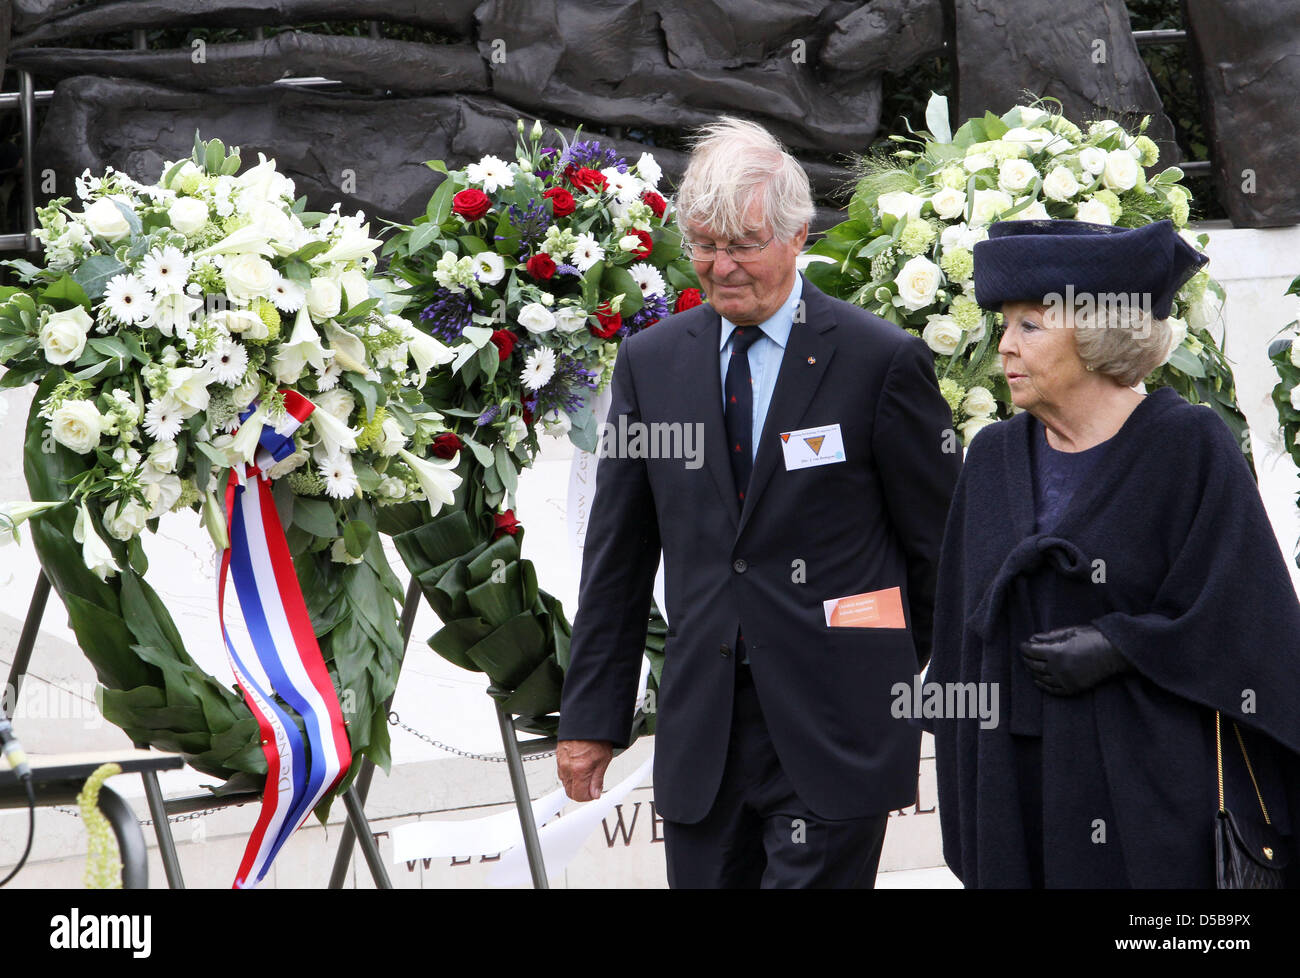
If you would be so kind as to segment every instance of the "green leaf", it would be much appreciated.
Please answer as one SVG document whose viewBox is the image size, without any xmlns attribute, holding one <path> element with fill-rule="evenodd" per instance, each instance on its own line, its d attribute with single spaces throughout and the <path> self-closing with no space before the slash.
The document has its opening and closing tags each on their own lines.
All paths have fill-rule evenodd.
<svg viewBox="0 0 1300 978">
<path fill-rule="evenodd" d="M 83 261 L 71 276 L 81 287 L 85 296 L 90 300 L 97 300 L 103 297 L 107 282 L 115 276 L 128 271 L 128 267 L 114 257 L 106 255 L 93 255 Z"/>
<path fill-rule="evenodd" d="M 374 534 L 372 526 L 359 521 L 351 521 L 346 524 L 343 537 L 346 549 L 351 557 L 361 557 L 369 546 Z"/>
<path fill-rule="evenodd" d="M 428 219 L 428 226 L 439 229 L 452 213 L 452 199 L 456 189 L 453 179 L 449 178 L 441 182 L 431 197 L 426 210 L 426 215 Z M 412 251 L 417 249 L 413 246 Z"/>
<path fill-rule="evenodd" d="M 440 235 L 440 227 L 436 224 L 431 222 L 416 226 L 411 233 L 408 244 L 411 253 L 415 253 L 423 250 Z"/>
<path fill-rule="evenodd" d="M 337 535 L 337 520 L 330 504 L 322 500 L 301 496 L 295 499 L 293 514 L 293 524 L 318 537 L 332 539 Z"/>
<path fill-rule="evenodd" d="M 79 305 L 90 311 L 91 303 L 83 288 L 71 275 L 64 273 L 57 281 L 51 284 L 41 291 L 40 296 L 41 301 L 52 304 L 59 303 L 67 303 L 71 305 Z"/>
</svg>

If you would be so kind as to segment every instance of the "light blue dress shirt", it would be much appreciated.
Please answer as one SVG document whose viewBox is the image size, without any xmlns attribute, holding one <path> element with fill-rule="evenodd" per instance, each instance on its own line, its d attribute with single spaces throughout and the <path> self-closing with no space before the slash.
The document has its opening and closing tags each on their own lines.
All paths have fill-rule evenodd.
<svg viewBox="0 0 1300 978">
<path fill-rule="evenodd" d="M 764 335 L 751 344 L 748 352 L 753 394 L 753 420 L 751 451 L 755 458 L 778 373 L 802 294 L 802 277 L 796 272 L 793 288 L 788 299 L 770 318 L 758 324 Z M 723 410 L 726 411 L 725 396 L 726 376 L 735 326 L 722 316 L 720 332 L 720 372 L 721 388 L 724 392 Z"/>
</svg>

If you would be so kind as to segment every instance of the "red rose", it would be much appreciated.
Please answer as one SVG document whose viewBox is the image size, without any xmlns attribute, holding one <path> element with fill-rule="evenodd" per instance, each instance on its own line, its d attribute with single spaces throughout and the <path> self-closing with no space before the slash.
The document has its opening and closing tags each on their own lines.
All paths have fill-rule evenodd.
<svg viewBox="0 0 1300 978">
<path fill-rule="evenodd" d="M 446 460 L 452 459 L 463 446 L 461 441 L 456 434 L 448 432 L 437 436 L 432 443 L 431 452 L 435 457 Z"/>
<path fill-rule="evenodd" d="M 568 216 L 574 213 L 576 209 L 576 203 L 572 195 L 567 189 L 560 187 L 554 187 L 543 191 L 543 197 L 551 199 L 553 214 L 556 218 Z"/>
<path fill-rule="evenodd" d="M 462 216 L 466 221 L 471 222 L 479 220 L 487 213 L 491 206 L 491 200 L 483 191 L 473 188 L 457 192 L 452 199 L 452 208 L 454 212 Z"/>
<path fill-rule="evenodd" d="M 641 258 L 645 258 L 649 256 L 653 249 L 653 240 L 651 236 L 648 232 L 637 229 L 632 229 L 628 233 L 633 236 L 637 237 L 641 242 L 641 246 L 636 253 L 636 257 Z"/>
<path fill-rule="evenodd" d="M 621 314 L 610 312 L 609 302 L 604 302 L 597 308 L 596 316 L 600 323 L 600 328 L 589 326 L 590 332 L 598 337 L 607 339 L 614 335 L 622 326 Z"/>
<path fill-rule="evenodd" d="M 663 218 L 666 210 L 666 203 L 663 197 L 651 190 L 645 190 L 641 196 L 642 201 L 650 207 L 655 217 L 661 219 Z"/>
<path fill-rule="evenodd" d="M 508 330 L 500 329 L 494 331 L 490 338 L 491 342 L 498 347 L 500 361 L 506 361 L 511 355 L 518 338 L 514 333 Z"/>
<path fill-rule="evenodd" d="M 682 291 L 679 295 L 674 307 L 674 312 L 680 312 L 703 304 L 703 299 L 702 294 L 699 289 L 693 288 L 689 288 Z"/>
<path fill-rule="evenodd" d="M 494 514 L 494 540 L 505 534 L 516 535 L 520 527 L 520 523 L 516 519 L 512 509 L 508 509 L 504 513 Z"/>
<path fill-rule="evenodd" d="M 522 419 L 526 425 L 530 428 L 534 425 L 534 413 L 525 405 L 522 409 Z"/>
<path fill-rule="evenodd" d="M 543 252 L 539 252 L 528 259 L 526 266 L 527 273 L 535 279 L 546 280 L 552 278 L 556 270 L 556 264 L 549 254 Z"/>
<path fill-rule="evenodd" d="M 565 170 L 565 176 L 577 190 L 593 190 L 602 191 L 606 189 L 609 181 L 598 171 L 587 167 L 577 168 L 570 166 Z"/>
</svg>

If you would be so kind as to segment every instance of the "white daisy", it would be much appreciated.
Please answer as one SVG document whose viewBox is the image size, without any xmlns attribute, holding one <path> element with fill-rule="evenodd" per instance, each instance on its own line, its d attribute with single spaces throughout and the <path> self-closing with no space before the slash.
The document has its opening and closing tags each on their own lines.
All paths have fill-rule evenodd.
<svg viewBox="0 0 1300 978">
<path fill-rule="evenodd" d="M 270 288 L 270 299 L 277 308 L 285 312 L 297 312 L 302 306 L 306 297 L 306 292 L 301 286 L 281 275 L 277 274 Z"/>
<path fill-rule="evenodd" d="M 160 295 L 183 292 L 192 268 L 191 260 L 181 251 L 173 246 L 168 246 L 160 249 L 156 248 L 143 259 L 141 266 L 141 278 L 145 286 Z"/>
<path fill-rule="evenodd" d="M 244 345 L 232 339 L 223 338 L 216 346 L 207 359 L 207 365 L 215 381 L 229 387 L 237 385 L 243 378 L 248 366 L 248 354 Z"/>
<path fill-rule="evenodd" d="M 547 347 L 541 347 L 529 354 L 520 375 L 521 381 L 526 388 L 535 391 L 545 386 L 552 378 L 555 372 L 556 356 L 555 351 Z"/>
<path fill-rule="evenodd" d="M 483 284 L 493 285 L 500 281 L 505 273 L 504 259 L 494 251 L 483 251 L 473 257 L 474 273 L 477 280 Z"/>
<path fill-rule="evenodd" d="M 645 186 L 637 177 L 630 173 L 622 173 L 612 166 L 601 170 L 602 175 L 606 178 L 608 185 L 608 192 L 614 195 L 617 200 L 623 203 L 629 203 L 638 200 Z"/>
<path fill-rule="evenodd" d="M 637 283 L 644 297 L 660 296 L 666 294 L 666 283 L 660 271 L 651 264 L 644 262 L 639 262 L 629 267 L 628 272 Z"/>
<path fill-rule="evenodd" d="M 595 237 L 589 233 L 585 232 L 578 235 L 572 251 L 572 264 L 584 273 L 597 263 L 605 258 L 605 252 Z"/>
<path fill-rule="evenodd" d="M 143 424 L 145 430 L 154 441 L 173 441 L 181 431 L 182 421 L 181 405 L 173 398 L 168 396 L 151 402 L 145 412 Z"/>
<path fill-rule="evenodd" d="M 112 315 L 120 321 L 134 325 L 150 317 L 154 310 L 155 302 L 148 289 L 135 275 L 124 273 L 113 277 L 107 284 L 105 292 L 105 301 Z"/>
<path fill-rule="evenodd" d="M 319 474 L 326 484 L 325 489 L 327 495 L 336 499 L 347 499 L 355 494 L 358 484 L 350 459 L 342 453 L 337 453 L 327 457 L 317 465 Z"/>
<path fill-rule="evenodd" d="M 502 186 L 513 184 L 513 176 L 507 163 L 500 158 L 490 155 L 486 155 L 477 163 L 471 163 L 466 168 L 466 175 L 472 184 L 481 184 L 486 193 L 493 193 Z"/>
</svg>

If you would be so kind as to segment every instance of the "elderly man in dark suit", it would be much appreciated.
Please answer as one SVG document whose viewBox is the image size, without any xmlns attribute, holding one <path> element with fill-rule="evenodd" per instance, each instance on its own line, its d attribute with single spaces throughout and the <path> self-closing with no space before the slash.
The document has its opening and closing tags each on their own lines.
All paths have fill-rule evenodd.
<svg viewBox="0 0 1300 978">
<path fill-rule="evenodd" d="M 633 336 L 622 346 L 614 371 L 609 422 L 630 432 L 660 424 L 694 425 L 704 436 L 704 465 L 604 445 L 589 524 L 559 728 L 558 769 L 570 798 L 581 802 L 599 796 L 613 748 L 628 743 L 654 577 L 663 552 L 669 628 L 658 698 L 654 782 L 657 812 L 663 817 L 669 885 L 676 887 L 872 887 L 889 812 L 915 800 L 920 730 L 891 714 L 892 686 L 909 682 L 928 659 L 939 547 L 960 463 L 950 410 L 938 390 L 931 353 L 921 340 L 849 303 L 826 296 L 796 271 L 813 208 L 807 175 L 771 135 L 755 123 L 726 118 L 702 130 L 678 192 L 678 219 L 708 301 Z"/>
</svg>

